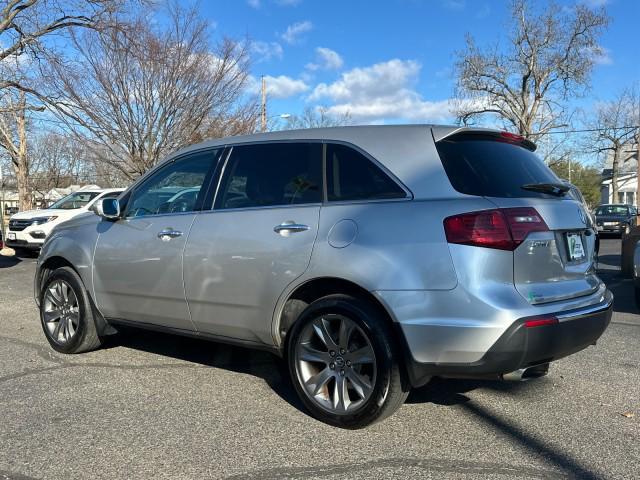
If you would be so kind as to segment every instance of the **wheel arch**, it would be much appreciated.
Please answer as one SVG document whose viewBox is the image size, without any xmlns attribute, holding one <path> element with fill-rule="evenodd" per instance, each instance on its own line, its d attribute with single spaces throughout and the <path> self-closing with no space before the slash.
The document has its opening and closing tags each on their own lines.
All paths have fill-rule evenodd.
<svg viewBox="0 0 640 480">
<path fill-rule="evenodd" d="M 56 269 L 66 267 L 70 268 L 78 275 L 85 287 L 90 303 L 97 329 L 100 336 L 109 335 L 117 332 L 106 320 L 97 307 L 91 291 L 87 286 L 82 275 L 70 260 L 59 254 L 55 254 L 47 258 L 38 268 L 35 279 L 35 293 L 36 301 L 39 305 L 40 294 L 43 285 L 47 279 Z"/>
<path fill-rule="evenodd" d="M 57 255 L 53 255 L 45 260 L 39 267 L 35 279 L 35 293 L 36 299 L 38 302 L 42 286 L 46 281 L 46 280 L 52 272 L 59 268 L 65 267 L 69 267 L 72 269 L 82 278 L 80 274 L 71 262 L 63 256 Z"/>
<path fill-rule="evenodd" d="M 276 315 L 274 330 L 277 334 L 279 341 L 279 347 L 283 354 L 286 350 L 286 344 L 289 331 L 305 308 L 314 301 L 326 296 L 334 294 L 347 294 L 364 300 L 371 304 L 390 324 L 398 342 L 402 341 L 398 334 L 393 316 L 382 302 L 375 295 L 365 288 L 352 281 L 337 277 L 320 277 L 309 279 L 295 287 L 286 297 Z"/>
</svg>

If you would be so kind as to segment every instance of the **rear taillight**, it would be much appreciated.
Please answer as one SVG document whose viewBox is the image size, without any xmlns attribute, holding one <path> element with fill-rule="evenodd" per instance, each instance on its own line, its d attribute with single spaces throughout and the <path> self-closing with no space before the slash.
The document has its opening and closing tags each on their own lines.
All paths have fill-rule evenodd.
<svg viewBox="0 0 640 480">
<path fill-rule="evenodd" d="M 506 250 L 513 250 L 518 247 L 531 232 L 542 231 L 548 231 L 547 225 L 535 209 L 531 207 L 524 207 L 520 208 L 509 208 L 479 211 L 449 217 L 444 220 L 444 227 L 448 243 L 461 244 Z"/>
</svg>

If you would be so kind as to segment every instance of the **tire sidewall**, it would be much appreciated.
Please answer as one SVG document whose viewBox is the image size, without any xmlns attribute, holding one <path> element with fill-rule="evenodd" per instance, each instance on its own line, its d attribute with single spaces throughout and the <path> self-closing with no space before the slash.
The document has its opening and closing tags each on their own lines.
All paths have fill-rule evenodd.
<svg viewBox="0 0 640 480">
<path fill-rule="evenodd" d="M 395 351 L 390 334 L 390 329 L 379 313 L 365 302 L 355 298 L 350 298 L 336 295 L 323 298 L 309 305 L 302 313 L 294 325 L 290 333 L 287 346 L 287 361 L 291 378 L 298 395 L 312 415 L 323 422 L 343 428 L 359 428 L 374 422 L 380 415 L 387 397 L 391 381 L 392 371 L 394 367 Z M 355 322 L 367 336 L 374 350 L 376 357 L 376 381 L 373 394 L 363 406 L 353 413 L 344 415 L 331 414 L 313 402 L 307 395 L 301 383 L 296 366 L 295 348 L 299 337 L 303 329 L 314 319 L 320 315 L 338 314 L 347 317 Z"/>
<path fill-rule="evenodd" d="M 63 267 L 55 270 L 47 279 L 40 293 L 40 314 L 41 326 L 48 341 L 54 350 L 63 353 L 74 353 L 79 347 L 82 344 L 87 331 L 87 322 L 91 320 L 90 314 L 89 301 L 83 284 L 80 278 L 75 271 L 67 267 Z M 50 285 L 57 280 L 62 280 L 69 284 L 73 290 L 78 302 L 79 318 L 79 323 L 75 336 L 68 342 L 63 344 L 59 343 L 52 338 L 49 333 L 44 318 L 44 301 L 45 293 Z"/>
</svg>

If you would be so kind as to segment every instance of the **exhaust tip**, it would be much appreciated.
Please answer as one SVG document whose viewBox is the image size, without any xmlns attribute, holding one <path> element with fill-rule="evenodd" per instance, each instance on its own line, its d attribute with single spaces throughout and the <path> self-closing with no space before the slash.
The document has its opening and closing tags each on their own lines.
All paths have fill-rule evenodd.
<svg viewBox="0 0 640 480">
<path fill-rule="evenodd" d="M 506 373 L 502 375 L 502 379 L 506 381 L 526 381 L 530 379 L 537 378 L 544 376 L 548 373 L 549 369 L 549 363 L 544 363 L 542 364 L 536 365 L 516 370 L 512 372 Z"/>
</svg>

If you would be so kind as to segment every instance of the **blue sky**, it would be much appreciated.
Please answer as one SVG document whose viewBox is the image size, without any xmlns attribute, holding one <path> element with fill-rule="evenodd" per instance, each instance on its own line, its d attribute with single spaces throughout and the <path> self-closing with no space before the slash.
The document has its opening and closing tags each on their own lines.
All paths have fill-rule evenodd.
<svg viewBox="0 0 640 480">
<path fill-rule="evenodd" d="M 267 76 L 269 91 L 269 114 L 299 113 L 307 106 L 324 105 L 334 114 L 349 111 L 356 123 L 445 122 L 452 120 L 447 107 L 453 92 L 452 68 L 455 51 L 463 49 L 465 33 L 471 33 L 481 46 L 505 37 L 509 2 L 501 0 L 392 0 L 383 1 L 341 0 L 215 0 L 199 3 L 202 12 L 215 28 L 215 34 L 236 37 L 249 36 L 254 43 L 252 74 L 257 79 L 261 75 Z M 592 5 L 605 4 L 612 21 L 601 42 L 607 53 L 597 64 L 592 77 L 593 90 L 587 98 L 575 102 L 587 109 L 596 101 L 609 99 L 622 88 L 640 80 L 640 0 L 581 0 Z"/>
</svg>

